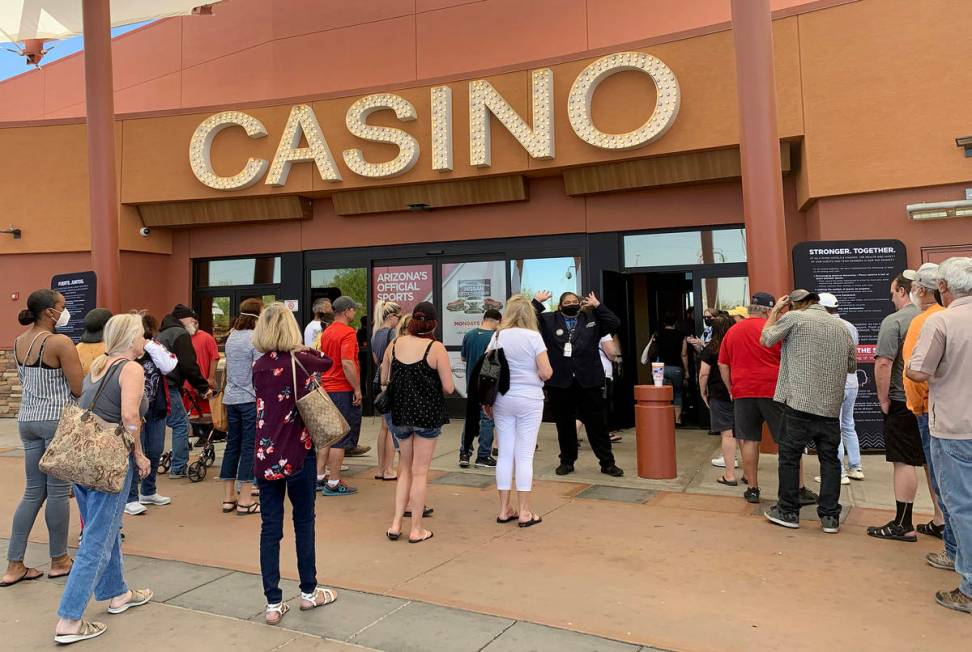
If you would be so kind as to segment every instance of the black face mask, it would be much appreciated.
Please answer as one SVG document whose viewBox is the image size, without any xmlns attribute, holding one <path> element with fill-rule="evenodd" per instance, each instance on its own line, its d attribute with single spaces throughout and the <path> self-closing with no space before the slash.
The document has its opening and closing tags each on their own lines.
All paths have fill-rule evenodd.
<svg viewBox="0 0 972 652">
<path fill-rule="evenodd" d="M 715 318 L 707 316 L 703 318 L 704 323 L 708 326 L 712 325 L 714 319 Z"/>
<path fill-rule="evenodd" d="M 570 317 L 574 317 L 578 315 L 580 310 L 580 304 L 575 304 L 573 305 L 567 305 L 561 307 L 561 311 L 565 316 Z"/>
</svg>

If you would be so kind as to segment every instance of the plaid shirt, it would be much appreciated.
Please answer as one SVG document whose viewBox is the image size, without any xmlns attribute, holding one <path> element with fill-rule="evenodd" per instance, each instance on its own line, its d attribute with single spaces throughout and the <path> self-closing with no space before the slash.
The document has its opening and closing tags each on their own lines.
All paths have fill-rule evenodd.
<svg viewBox="0 0 972 652">
<path fill-rule="evenodd" d="M 764 327 L 761 340 L 765 347 L 782 341 L 781 363 L 774 399 L 796 410 L 824 417 L 838 418 L 843 400 L 846 374 L 856 372 L 856 348 L 846 327 L 820 305 L 813 305 L 803 310 L 790 310 L 773 325 Z"/>
</svg>

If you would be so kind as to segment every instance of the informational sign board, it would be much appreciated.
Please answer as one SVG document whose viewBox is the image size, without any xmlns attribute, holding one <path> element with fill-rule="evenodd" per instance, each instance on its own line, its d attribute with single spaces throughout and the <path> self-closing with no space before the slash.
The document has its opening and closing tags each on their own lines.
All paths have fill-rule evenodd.
<svg viewBox="0 0 972 652">
<path fill-rule="evenodd" d="M 392 301 L 400 305 L 404 314 L 411 313 L 416 305 L 424 301 L 432 301 L 434 288 L 433 267 L 430 263 L 420 265 L 406 265 L 377 267 L 373 268 L 372 283 L 372 295 L 376 301 Z M 374 317 L 380 320 L 380 314 Z"/>
<path fill-rule="evenodd" d="M 893 279 L 908 267 L 905 244 L 897 240 L 851 240 L 847 241 L 818 241 L 798 243 L 793 250 L 793 263 L 795 287 L 820 292 L 829 292 L 837 296 L 840 316 L 856 326 L 860 336 L 857 355 L 859 391 L 854 413 L 856 429 L 862 449 L 884 449 L 883 416 L 877 398 L 874 376 L 874 354 L 881 321 L 895 309 L 890 299 L 890 286 Z"/>
<path fill-rule="evenodd" d="M 441 319 L 444 345 L 449 346 L 461 346 L 465 333 L 481 324 L 483 312 L 490 308 L 502 309 L 507 296 L 505 260 L 456 263 L 443 263 L 442 268 L 442 300 Z"/>
<path fill-rule="evenodd" d="M 286 308 L 292 312 L 299 312 L 299 300 L 295 299 L 285 299 L 284 302 Z"/>
<path fill-rule="evenodd" d="M 61 293 L 65 299 L 65 307 L 71 315 L 70 321 L 66 327 L 60 328 L 57 332 L 68 336 L 77 344 L 84 330 L 84 319 L 88 312 L 96 307 L 96 274 L 92 271 L 56 275 L 52 278 L 51 287 L 54 291 Z"/>
</svg>

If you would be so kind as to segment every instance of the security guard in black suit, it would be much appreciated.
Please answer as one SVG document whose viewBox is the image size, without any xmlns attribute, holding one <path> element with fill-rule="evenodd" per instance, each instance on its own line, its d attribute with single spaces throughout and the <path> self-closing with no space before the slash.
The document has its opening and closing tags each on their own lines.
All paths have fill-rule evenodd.
<svg viewBox="0 0 972 652">
<path fill-rule="evenodd" d="M 604 416 L 606 405 L 602 391 L 605 378 L 598 350 L 602 335 L 619 330 L 620 321 L 614 313 L 600 303 L 592 291 L 582 300 L 574 293 L 566 292 L 560 296 L 558 312 L 546 312 L 543 303 L 551 297 L 550 291 L 540 291 L 534 298 L 533 305 L 537 312 L 539 325 L 553 370 L 553 375 L 547 384 L 548 396 L 558 432 L 561 463 L 556 470 L 557 475 L 565 475 L 572 472 L 578 454 L 576 416 L 584 423 L 592 450 L 599 460 L 602 472 L 615 477 L 623 476 L 623 471 L 616 466 Z"/>
</svg>

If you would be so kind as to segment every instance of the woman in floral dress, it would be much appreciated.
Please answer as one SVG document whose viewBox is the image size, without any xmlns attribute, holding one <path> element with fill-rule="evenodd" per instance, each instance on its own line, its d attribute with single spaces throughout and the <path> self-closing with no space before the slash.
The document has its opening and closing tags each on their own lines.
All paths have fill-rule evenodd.
<svg viewBox="0 0 972 652">
<path fill-rule="evenodd" d="M 332 365 L 331 360 L 323 354 L 304 347 L 300 331 L 292 312 L 281 303 L 273 303 L 261 313 L 253 334 L 253 346 L 264 355 L 253 364 L 253 384 L 256 396 L 256 427 L 254 473 L 260 492 L 262 523 L 260 546 L 261 569 L 267 604 L 265 616 L 268 624 L 277 625 L 290 608 L 283 600 L 279 583 L 280 541 L 283 535 L 284 495 L 288 496 L 292 507 L 300 588 L 300 610 L 306 610 L 329 604 L 336 599 L 335 591 L 317 585 L 315 542 L 316 455 L 311 438 L 296 407 L 296 399 L 306 394 L 315 380 Z M 299 364 L 292 366 L 292 355 Z"/>
</svg>

